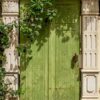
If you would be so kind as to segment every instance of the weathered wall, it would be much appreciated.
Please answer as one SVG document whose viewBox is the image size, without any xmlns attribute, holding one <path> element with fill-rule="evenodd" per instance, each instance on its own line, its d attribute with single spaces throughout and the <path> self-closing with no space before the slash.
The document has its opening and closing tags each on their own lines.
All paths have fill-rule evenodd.
<svg viewBox="0 0 100 100">
<path fill-rule="evenodd" d="M 18 84 L 19 78 L 18 79 L 19 74 L 19 70 L 18 65 L 19 67 L 18 62 L 18 53 L 16 48 L 18 45 L 18 33 L 19 35 L 18 27 L 17 29 L 14 25 L 13 28 L 11 32 L 9 34 L 8 32 L 10 43 L 9 48 L 6 49 L 4 53 L 5 53 L 6 57 L 6 62 L 3 67 L 5 68 L 6 72 L 5 83 L 9 84 L 8 86 L 9 88 L 7 89 L 14 91 L 12 90 L 16 91 L 18 90 L 18 86 L 19 82 Z M 6 24 L 13 24 L 15 21 L 17 25 L 18 23 L 19 9 L 18 5 L 19 7 L 19 1 L 17 0 L 2 0 L 2 19 L 5 25 Z M 5 100 L 11 100 L 10 96 L 8 93 L 6 97 L 8 98 Z M 17 95 L 17 100 L 18 100 L 18 96 Z M 16 96 L 15 97 L 16 99 Z"/>
</svg>

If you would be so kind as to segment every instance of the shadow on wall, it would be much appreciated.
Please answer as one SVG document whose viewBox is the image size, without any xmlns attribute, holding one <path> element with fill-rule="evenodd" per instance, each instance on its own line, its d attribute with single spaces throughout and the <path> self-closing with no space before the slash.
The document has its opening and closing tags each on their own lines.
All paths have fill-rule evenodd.
<svg viewBox="0 0 100 100">
<path fill-rule="evenodd" d="M 70 39 L 74 38 L 76 38 L 74 39 L 79 41 L 79 17 L 80 12 L 79 11 L 80 7 L 78 8 L 77 6 L 77 8 L 70 4 L 66 2 L 58 2 L 58 0 L 56 4 L 55 2 L 55 7 L 57 10 L 58 11 L 56 16 L 53 21 L 49 24 L 50 23 L 43 23 L 43 27 L 39 36 L 35 38 L 34 43 L 36 42 L 37 47 L 37 51 L 39 51 L 44 44 L 44 43 L 48 41 L 51 33 L 50 34 L 51 29 L 53 31 L 55 31 L 57 37 L 58 36 L 60 39 L 61 37 L 61 42 L 64 43 L 69 41 Z M 74 1 L 72 1 L 75 3 L 76 6 L 78 2 Z"/>
<path fill-rule="evenodd" d="M 76 7 L 77 4 L 78 6 L 79 2 L 78 0 L 71 1 L 73 2 L 71 5 L 71 3 L 67 1 L 66 3 L 65 0 L 62 0 L 62 2 L 59 0 L 55 3 L 55 7 L 57 10 L 57 14 L 56 16 L 51 23 L 43 23 L 42 27 L 43 25 L 43 27 L 40 32 L 40 34 L 36 37 L 35 38 L 32 45 L 36 45 L 37 47 L 37 51 L 38 53 L 47 41 L 48 41 L 51 34 L 50 30 L 51 31 L 55 31 L 54 35 L 55 33 L 57 37 L 60 38 L 62 43 L 65 43 L 72 39 L 72 38 L 76 40 L 74 41 L 79 41 L 80 36 L 79 33 L 80 32 L 79 29 L 80 31 L 79 22 L 80 24 L 79 20 L 80 10 L 79 12 L 80 6 Z M 21 69 L 26 70 L 26 66 L 27 67 L 30 60 L 31 60 L 31 56 L 28 60 L 27 58 L 27 54 L 25 55 L 23 55 L 23 57 L 24 61 L 20 61 L 24 63 L 23 66 L 24 64 L 24 68 Z M 31 45 L 29 45 L 29 48 L 31 48 Z"/>
</svg>

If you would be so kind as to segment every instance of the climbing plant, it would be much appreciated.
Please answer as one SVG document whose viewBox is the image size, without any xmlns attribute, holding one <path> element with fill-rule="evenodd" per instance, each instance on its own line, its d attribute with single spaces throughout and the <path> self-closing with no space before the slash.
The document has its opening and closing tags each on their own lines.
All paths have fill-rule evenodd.
<svg viewBox="0 0 100 100">
<path fill-rule="evenodd" d="M 50 25 L 51 22 L 56 15 L 57 12 L 53 5 L 54 1 L 52 0 L 31 0 L 23 6 L 21 8 L 21 12 L 23 13 L 20 13 L 20 33 L 23 37 L 23 42 L 20 43 L 18 47 L 18 49 L 19 53 L 20 53 L 21 57 L 26 57 L 26 59 L 29 59 L 31 56 L 31 45 L 36 39 L 37 38 L 38 38 L 41 33 L 41 30 L 48 25 Z M 9 47 L 9 37 L 8 33 L 10 33 L 12 29 L 13 25 L 12 24 L 6 25 L 2 22 L 0 20 L 0 100 L 4 100 L 5 99 L 5 95 L 8 91 L 7 88 L 7 84 L 4 83 L 5 72 L 6 74 L 4 67 L 3 68 L 3 63 L 5 63 L 6 59 L 4 52 L 5 49 Z M 24 56 L 21 55 L 22 54 L 24 54 Z"/>
<path fill-rule="evenodd" d="M 8 85 L 4 84 L 5 70 L 2 66 L 3 66 L 3 62 L 4 63 L 6 59 L 4 54 L 4 50 L 8 47 L 9 43 L 8 32 L 10 31 L 7 25 L 4 25 L 4 23 L 0 22 L 0 100 L 4 100 L 6 92 L 7 92 L 7 86 Z"/>
<path fill-rule="evenodd" d="M 23 38 L 23 42 L 19 44 L 21 45 L 19 47 L 18 49 L 26 54 L 28 53 L 26 52 L 31 52 L 30 49 L 30 47 L 31 43 L 32 43 L 42 34 L 41 31 L 42 30 L 44 29 L 45 31 L 44 27 L 45 29 L 47 25 L 50 25 L 50 23 L 56 15 L 57 12 L 55 8 L 54 7 L 54 1 L 52 0 L 29 0 L 31 1 L 27 3 L 23 6 L 21 8 L 20 13 L 21 11 L 20 16 L 20 32 L 21 36 L 25 37 Z"/>
<path fill-rule="evenodd" d="M 6 49 L 9 47 L 10 43 L 9 39 L 9 35 L 8 32 L 9 34 L 12 30 L 14 25 L 15 25 L 15 21 L 14 23 L 5 24 L 1 21 L 3 20 L 0 20 L 0 100 L 5 100 L 6 93 L 7 95 L 9 92 L 9 95 L 12 95 L 12 90 L 8 90 L 8 85 L 10 84 L 6 84 L 4 81 L 4 78 L 6 73 L 4 65 L 5 65 L 6 61 L 6 56 L 4 50 L 5 52 L 5 48 Z M 14 92 L 13 93 L 14 95 Z"/>
</svg>

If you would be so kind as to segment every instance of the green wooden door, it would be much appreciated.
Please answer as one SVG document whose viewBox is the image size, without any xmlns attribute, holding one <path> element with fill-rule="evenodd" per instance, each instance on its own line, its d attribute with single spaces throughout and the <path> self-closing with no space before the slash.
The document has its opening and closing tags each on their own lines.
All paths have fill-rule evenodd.
<svg viewBox="0 0 100 100">
<path fill-rule="evenodd" d="M 31 60 L 24 70 L 22 68 L 21 73 L 21 84 L 22 92 L 20 98 L 22 100 L 79 100 L 79 95 L 80 97 L 79 91 L 80 91 L 79 87 L 80 85 L 79 66 L 78 58 L 79 54 L 79 45 L 80 19 L 80 1 L 78 0 L 56 0 L 55 5 L 55 6 L 58 11 L 57 15 L 54 21 L 52 22 L 50 27 L 45 27 L 46 30 L 42 32 L 40 33 L 42 33 L 32 46 L 32 56 L 33 56 Z"/>
</svg>

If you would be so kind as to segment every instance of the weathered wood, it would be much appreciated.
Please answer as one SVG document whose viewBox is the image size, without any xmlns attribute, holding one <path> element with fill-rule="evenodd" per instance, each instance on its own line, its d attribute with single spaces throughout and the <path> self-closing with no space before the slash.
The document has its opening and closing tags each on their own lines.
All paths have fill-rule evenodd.
<svg viewBox="0 0 100 100">
<path fill-rule="evenodd" d="M 32 58 L 28 64 L 27 66 L 21 66 L 22 70 L 21 71 L 21 84 L 23 93 L 20 98 L 22 100 L 79 100 L 80 92 L 79 94 L 80 88 L 79 90 L 80 84 L 79 65 L 78 59 L 79 51 L 79 39 L 80 25 L 79 27 L 80 19 L 80 1 L 78 0 L 71 0 L 73 1 L 65 0 L 56 0 L 55 7 L 58 11 L 56 18 L 53 20 L 49 28 L 46 24 L 44 30 L 39 37 L 35 41 L 32 45 Z M 24 59 L 23 59 L 24 61 L 26 60 Z"/>
</svg>

